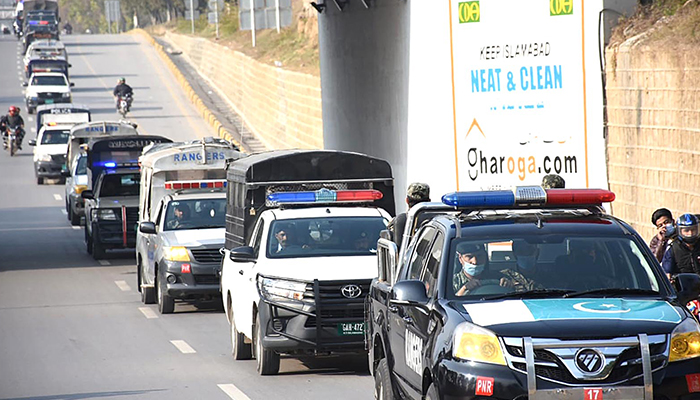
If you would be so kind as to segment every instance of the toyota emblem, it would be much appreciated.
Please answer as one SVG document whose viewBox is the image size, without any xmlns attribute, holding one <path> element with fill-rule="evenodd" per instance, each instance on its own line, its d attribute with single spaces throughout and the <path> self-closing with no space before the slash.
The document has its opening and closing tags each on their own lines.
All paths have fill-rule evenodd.
<svg viewBox="0 0 700 400">
<path fill-rule="evenodd" d="M 345 297 L 349 299 L 353 299 L 358 298 L 362 293 L 362 289 L 357 285 L 353 284 L 349 284 L 342 287 L 341 288 L 341 294 Z"/>
<path fill-rule="evenodd" d="M 605 360 L 604 356 L 598 350 L 590 349 L 581 349 L 576 353 L 575 360 L 576 365 L 578 369 L 587 374 L 597 374 L 603 369 Z"/>
</svg>

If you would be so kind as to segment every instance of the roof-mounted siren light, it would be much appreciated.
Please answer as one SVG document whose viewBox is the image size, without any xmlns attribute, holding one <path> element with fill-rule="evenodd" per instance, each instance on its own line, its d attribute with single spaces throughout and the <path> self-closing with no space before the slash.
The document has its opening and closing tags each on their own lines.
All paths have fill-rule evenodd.
<svg viewBox="0 0 700 400">
<path fill-rule="evenodd" d="M 267 201 L 273 205 L 294 204 L 334 203 L 371 202 L 379 200 L 383 198 L 383 193 L 377 190 L 332 190 L 323 188 L 316 191 L 296 192 L 278 192 L 267 195 Z"/>
<path fill-rule="evenodd" d="M 469 192 L 455 192 L 446 194 L 441 198 L 444 204 L 458 208 L 489 208 L 531 206 L 574 206 L 595 205 L 614 201 L 616 195 L 611 191 L 599 189 L 544 189 L 539 186 L 520 186 L 510 190 L 479 191 Z"/>
<path fill-rule="evenodd" d="M 227 180 L 199 180 L 197 181 L 167 181 L 164 186 L 166 190 L 172 190 L 195 189 L 218 189 L 227 187 Z"/>
</svg>

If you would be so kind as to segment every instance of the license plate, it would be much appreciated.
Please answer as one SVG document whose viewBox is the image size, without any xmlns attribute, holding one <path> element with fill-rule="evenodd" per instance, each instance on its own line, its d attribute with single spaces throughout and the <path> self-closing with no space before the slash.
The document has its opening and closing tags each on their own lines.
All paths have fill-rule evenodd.
<svg viewBox="0 0 700 400">
<path fill-rule="evenodd" d="M 338 326 L 338 334 L 342 336 L 351 335 L 364 335 L 364 330 L 365 322 L 355 322 L 353 323 L 338 323 L 337 328 Z"/>
<path fill-rule="evenodd" d="M 54 102 L 54 100 L 52 99 L 46 99 L 45 102 L 45 104 L 53 104 Z"/>
</svg>

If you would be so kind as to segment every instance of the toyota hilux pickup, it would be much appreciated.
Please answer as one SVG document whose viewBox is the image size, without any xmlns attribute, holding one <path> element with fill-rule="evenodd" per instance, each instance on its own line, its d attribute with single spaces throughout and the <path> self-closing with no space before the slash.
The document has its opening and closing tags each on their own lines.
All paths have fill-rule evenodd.
<svg viewBox="0 0 700 400">
<path fill-rule="evenodd" d="M 47 104 L 68 103 L 72 102 L 71 88 L 75 85 L 69 82 L 67 78 L 64 74 L 55 72 L 39 72 L 32 74 L 28 81 L 23 84 L 25 91 L 25 101 L 28 113 L 32 114 L 39 105 Z"/>
<path fill-rule="evenodd" d="M 380 231 L 384 230 L 394 210 L 393 180 L 388 162 L 360 154 L 330 151 L 277 151 L 253 155 L 233 161 L 228 167 L 228 204 L 225 247 L 221 275 L 222 300 L 230 326 L 233 359 L 239 360 L 255 357 L 260 375 L 278 374 L 281 354 L 294 356 L 339 353 L 364 354 L 364 301 L 371 279 L 376 276 L 376 244 Z"/>
<path fill-rule="evenodd" d="M 520 187 L 511 191 L 459 192 L 444 195 L 442 203 L 422 203 L 409 210 L 402 249 L 383 235 L 378 244 L 378 278 L 373 281 L 367 303 L 366 336 L 370 365 L 375 381 L 375 399 L 575 399 L 680 400 L 700 398 L 700 327 L 685 305 L 700 294 L 700 276 L 680 273 L 671 284 L 641 237 L 626 222 L 605 213 L 602 204 L 615 200 L 612 191 L 591 189 L 543 189 L 539 187 Z M 422 226 L 414 223 L 421 213 L 434 213 Z"/>
</svg>

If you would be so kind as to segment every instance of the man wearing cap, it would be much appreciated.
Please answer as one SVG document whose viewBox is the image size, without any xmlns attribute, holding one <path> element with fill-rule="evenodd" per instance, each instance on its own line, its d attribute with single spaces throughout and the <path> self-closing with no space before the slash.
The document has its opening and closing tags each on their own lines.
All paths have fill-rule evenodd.
<svg viewBox="0 0 700 400">
<path fill-rule="evenodd" d="M 561 189 L 565 188 L 565 181 L 560 175 L 556 174 L 549 174 L 544 176 L 541 185 L 545 189 Z"/>
<path fill-rule="evenodd" d="M 499 272 L 487 270 L 488 260 L 488 255 L 483 244 L 463 243 L 458 244 L 456 250 L 456 254 L 460 269 L 455 271 L 453 278 L 453 288 L 457 296 L 463 296 L 482 285 L 497 285 L 505 287 L 513 287 L 513 283 Z"/>
<path fill-rule="evenodd" d="M 430 186 L 425 183 L 415 182 L 410 184 L 407 191 L 406 200 L 409 209 L 415 205 L 424 202 L 430 202 Z M 397 215 L 388 225 L 387 229 L 391 231 L 393 240 L 400 249 L 403 238 L 403 234 L 406 223 L 407 215 L 405 212 Z"/>
</svg>

